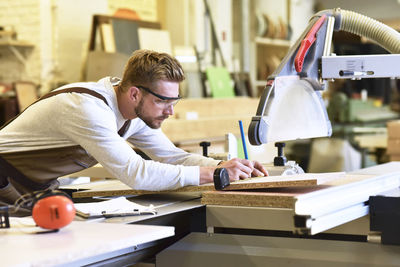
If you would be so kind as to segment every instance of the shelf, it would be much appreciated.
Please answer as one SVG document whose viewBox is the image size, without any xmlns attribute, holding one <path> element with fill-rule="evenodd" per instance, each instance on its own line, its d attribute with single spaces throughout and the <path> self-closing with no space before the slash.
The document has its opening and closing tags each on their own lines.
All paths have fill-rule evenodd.
<svg viewBox="0 0 400 267">
<path fill-rule="evenodd" d="M 8 41 L 0 41 L 0 46 L 8 46 L 21 47 L 25 47 L 30 48 L 28 47 L 33 47 L 34 45 L 25 41 L 18 41 L 14 40 L 10 40 Z"/>
<path fill-rule="evenodd" d="M 279 39 L 275 39 L 259 37 L 255 37 L 255 43 L 258 44 L 263 45 L 276 46 L 285 48 L 289 48 L 290 46 L 290 41 L 286 40 Z"/>
<path fill-rule="evenodd" d="M 21 63 L 25 65 L 26 63 L 26 59 L 24 55 L 19 50 L 19 49 L 32 48 L 34 47 L 34 45 L 25 41 L 9 40 L 5 41 L 0 41 L 0 47 L 5 47 L 9 49 Z"/>
</svg>

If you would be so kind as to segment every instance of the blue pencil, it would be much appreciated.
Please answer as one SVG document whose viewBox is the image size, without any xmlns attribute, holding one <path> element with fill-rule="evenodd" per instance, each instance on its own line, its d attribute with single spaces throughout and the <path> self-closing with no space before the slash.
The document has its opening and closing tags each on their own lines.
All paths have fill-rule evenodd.
<svg viewBox="0 0 400 267">
<path fill-rule="evenodd" d="M 248 159 L 248 157 L 246 145 L 244 132 L 243 127 L 242 121 L 240 120 L 239 119 L 239 124 L 241 136 L 243 148 L 245 159 L 249 160 Z"/>
</svg>

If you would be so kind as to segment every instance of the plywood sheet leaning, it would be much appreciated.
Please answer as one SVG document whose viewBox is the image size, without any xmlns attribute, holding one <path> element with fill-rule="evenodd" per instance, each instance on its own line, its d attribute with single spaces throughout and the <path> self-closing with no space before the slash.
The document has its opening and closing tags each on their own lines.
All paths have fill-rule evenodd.
<svg viewBox="0 0 400 267">
<path fill-rule="evenodd" d="M 334 179 L 337 179 L 344 176 L 344 173 L 341 172 L 337 173 L 313 174 L 310 173 L 287 176 L 275 176 L 251 178 L 234 182 L 232 182 L 230 186 L 225 189 L 229 190 L 258 189 L 269 188 L 286 187 L 313 186 L 323 184 Z M 188 186 L 174 190 L 160 191 L 155 191 L 135 190 L 124 184 L 118 180 L 109 180 L 90 184 L 65 187 L 65 189 L 77 190 L 71 195 L 75 198 L 83 197 L 106 196 L 135 195 L 150 194 L 168 192 L 166 193 L 175 192 L 201 192 L 214 190 L 214 186 L 213 183 L 204 184 L 199 186 Z"/>
</svg>

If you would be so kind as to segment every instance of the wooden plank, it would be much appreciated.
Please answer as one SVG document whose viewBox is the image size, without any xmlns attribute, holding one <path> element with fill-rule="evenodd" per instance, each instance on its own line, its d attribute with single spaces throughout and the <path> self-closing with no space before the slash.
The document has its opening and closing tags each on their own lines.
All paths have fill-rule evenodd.
<svg viewBox="0 0 400 267">
<path fill-rule="evenodd" d="M 116 52 L 117 53 L 110 53 L 103 51 L 98 50 L 94 51 L 89 51 L 87 57 L 85 69 L 85 81 L 96 81 L 103 77 L 107 76 L 116 77 L 121 77 L 123 73 L 124 66 L 129 59 L 129 55 L 124 54 Z"/>
<path fill-rule="evenodd" d="M 307 174 L 302 174 L 287 176 L 275 176 L 251 178 L 234 182 L 226 189 L 229 190 L 257 189 L 267 188 L 286 187 L 313 186 L 326 183 L 332 180 L 344 177 L 344 173 L 336 173 L 314 174 L 309 173 Z M 181 188 L 175 190 L 157 191 L 135 190 L 124 184 L 118 180 L 109 180 L 90 184 L 62 187 L 65 189 L 78 190 L 77 192 L 73 192 L 72 196 L 75 198 L 85 197 L 104 196 L 136 195 L 160 193 L 183 192 L 201 192 L 214 190 L 214 186 L 213 183 L 209 183 L 197 186 L 189 186 Z"/>
<path fill-rule="evenodd" d="M 99 28 L 101 24 L 111 24 L 113 20 L 126 20 L 131 21 L 137 23 L 138 27 L 150 28 L 157 29 L 161 29 L 161 27 L 160 23 L 156 22 L 152 22 L 144 21 L 133 19 L 125 18 L 121 18 L 113 16 L 99 15 L 93 15 L 92 25 L 90 38 L 89 45 L 89 51 L 95 50 L 96 48 L 96 38 L 97 28 Z"/>
<path fill-rule="evenodd" d="M 340 175 L 335 179 L 333 175 L 330 174 L 321 179 L 319 184 L 314 186 L 296 187 L 271 188 L 253 191 L 213 191 L 203 192 L 201 203 L 207 205 L 245 206 L 258 207 L 290 208 L 294 208 L 294 205 L 298 197 L 305 194 L 321 190 L 327 188 L 360 181 L 361 180 L 373 177 L 373 175 L 358 174 L 356 175 Z"/>
<path fill-rule="evenodd" d="M 308 173 L 292 175 L 284 176 L 272 176 L 252 178 L 242 180 L 233 182 L 225 189 L 226 191 L 235 190 L 263 189 L 268 188 L 284 187 L 309 186 L 313 186 L 317 185 L 324 184 L 333 180 L 339 179 L 345 176 L 345 172 L 336 172 L 332 173 Z"/>
<path fill-rule="evenodd" d="M 193 120 L 185 120 L 169 119 L 164 122 L 162 126 L 162 130 L 172 142 L 178 143 L 184 141 L 214 138 L 224 136 L 228 133 L 232 133 L 236 135 L 240 134 L 238 121 L 241 120 L 243 121 L 243 125 L 246 132 L 251 121 L 251 117 L 243 115 L 241 116 L 229 116 L 212 118 L 208 118 Z"/>
<path fill-rule="evenodd" d="M 114 32 L 111 24 L 107 24 L 105 23 L 100 25 L 100 33 L 102 45 L 103 50 L 108 53 L 114 53 L 116 52 L 116 48 L 114 36 Z"/>
<path fill-rule="evenodd" d="M 236 135 L 240 135 L 238 123 L 239 119 L 243 121 L 245 133 L 247 132 L 251 119 L 256 113 L 259 99 L 247 97 L 236 97 L 232 98 L 213 98 L 191 99 L 182 99 L 174 109 L 174 116 L 163 123 L 162 128 L 163 132 L 175 143 L 179 143 L 194 140 L 201 140 L 220 137 L 224 136 L 228 133 L 232 133 Z"/>
<path fill-rule="evenodd" d="M 361 148 L 366 148 L 371 149 L 382 148 L 384 149 L 388 147 L 388 139 L 387 134 L 368 134 L 366 135 L 359 135 L 354 137 L 354 139 L 358 144 Z"/>
<path fill-rule="evenodd" d="M 327 185 L 318 185 L 320 186 L 306 187 L 269 188 L 267 192 L 262 192 L 222 191 L 211 191 L 203 192 L 202 196 L 201 203 L 205 205 L 215 205 L 238 206 L 263 207 L 286 208 L 294 208 L 295 201 L 295 197 L 301 194 L 305 194 L 311 192 L 327 187 Z"/>
<path fill-rule="evenodd" d="M 139 28 L 138 33 L 139 45 L 141 49 L 147 49 L 169 54 L 172 54 L 172 50 L 170 36 L 169 32 L 165 30 L 152 29 L 144 28 Z"/>
<path fill-rule="evenodd" d="M 38 99 L 37 89 L 35 84 L 31 82 L 25 82 L 21 81 L 19 82 L 15 82 L 15 85 L 14 85 L 19 107 L 20 112 L 21 112 L 27 107 Z"/>
<path fill-rule="evenodd" d="M 174 108 L 174 118 L 184 119 L 188 118 L 187 113 L 195 113 L 199 118 L 231 116 L 245 115 L 250 117 L 256 114 L 257 106 L 258 108 L 259 98 L 241 97 L 236 97 L 232 98 L 192 98 L 182 99 Z"/>
</svg>

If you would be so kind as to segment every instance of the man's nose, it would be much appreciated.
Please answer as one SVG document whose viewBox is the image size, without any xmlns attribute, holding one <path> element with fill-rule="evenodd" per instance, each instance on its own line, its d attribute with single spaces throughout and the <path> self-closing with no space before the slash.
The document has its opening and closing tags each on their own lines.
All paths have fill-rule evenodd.
<svg viewBox="0 0 400 267">
<path fill-rule="evenodd" d="M 174 106 L 172 105 L 168 105 L 164 111 L 165 114 L 172 115 L 174 114 Z"/>
</svg>

